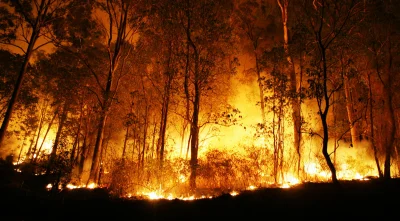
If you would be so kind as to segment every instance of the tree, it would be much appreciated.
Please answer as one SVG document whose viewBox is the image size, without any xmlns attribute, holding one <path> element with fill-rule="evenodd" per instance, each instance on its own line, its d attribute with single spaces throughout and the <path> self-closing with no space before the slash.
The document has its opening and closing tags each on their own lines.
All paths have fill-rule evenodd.
<svg viewBox="0 0 400 221">
<path fill-rule="evenodd" d="M 47 171 L 51 171 L 52 164 L 55 160 L 59 145 L 64 140 L 69 136 L 73 137 L 73 124 L 79 124 L 79 119 L 75 119 L 76 115 L 71 114 L 75 112 L 81 114 L 80 105 L 79 105 L 82 95 L 86 89 L 85 85 L 88 84 L 90 76 L 80 59 L 62 48 L 58 48 L 54 53 L 39 58 L 35 65 L 35 75 L 36 79 L 42 79 L 42 82 L 46 82 L 47 84 L 42 90 L 47 96 L 51 97 L 51 104 L 54 108 L 51 124 L 58 115 L 58 128 L 50 156 L 50 160 Z M 77 144 L 74 144 L 70 154 L 71 154 L 70 158 L 73 160 Z M 77 125 L 77 133 L 80 133 L 80 125 Z M 70 50 L 74 50 L 73 45 Z M 69 128 L 71 130 L 65 130 L 65 128 Z M 72 122 L 74 123 L 68 123 L 68 121 Z M 72 131 L 67 133 L 66 131 Z"/>
<path fill-rule="evenodd" d="M 119 82 L 124 75 L 124 73 L 118 72 L 123 65 L 131 47 L 127 47 L 128 51 L 124 51 L 128 42 L 132 42 L 135 35 L 142 22 L 143 14 L 140 13 L 139 8 L 141 1 L 136 2 L 125 0 L 107 0 L 98 2 L 100 9 L 105 13 L 108 23 L 103 25 L 103 32 L 107 39 L 106 47 L 109 60 L 108 63 L 108 68 L 105 82 L 100 82 L 99 77 L 99 73 L 92 72 L 100 89 L 101 93 L 98 97 L 101 110 L 99 118 L 98 130 L 94 149 L 89 182 L 97 182 L 100 169 L 100 161 L 104 134 L 104 130 L 110 108 L 119 86 Z"/>
<path fill-rule="evenodd" d="M 0 116 L 3 118 L 6 110 L 8 102 L 13 90 L 13 83 L 15 82 L 16 78 L 17 77 L 15 73 L 18 71 L 18 67 L 21 61 L 21 57 L 17 54 L 12 53 L 6 50 L 0 50 L 0 67 L 2 79 L 0 82 Z"/>
<path fill-rule="evenodd" d="M 376 92 L 375 101 L 376 106 L 381 107 L 376 111 L 382 114 L 375 117 L 371 114 L 374 108 L 370 107 L 371 121 L 375 127 L 371 129 L 371 136 L 373 136 L 373 147 L 375 151 L 378 136 L 373 135 L 376 128 L 382 128 L 377 130 L 381 135 L 379 140 L 381 149 L 384 153 L 384 168 L 383 175 L 385 179 L 391 179 L 391 160 L 394 153 L 395 137 L 397 129 L 396 125 L 395 108 L 395 98 L 397 94 L 395 89 L 397 80 L 396 75 L 398 56 L 396 56 L 399 46 L 398 42 L 399 38 L 399 18 L 397 15 L 400 5 L 396 2 L 377 1 L 368 3 L 366 9 L 370 13 L 366 22 L 369 27 L 360 30 L 362 36 L 364 36 L 364 44 L 366 51 L 366 59 L 370 60 L 370 65 L 371 71 L 374 75 L 368 75 L 370 90 L 370 98 L 373 99 L 371 86 L 375 85 L 374 92 Z M 375 78 L 375 84 L 371 84 Z"/>
<path fill-rule="evenodd" d="M 201 102 L 201 98 L 206 92 L 216 73 L 217 68 L 225 58 L 226 54 L 225 52 L 232 36 L 229 20 L 232 8 L 232 2 L 228 1 L 193 1 L 188 0 L 181 2 L 183 8 L 181 18 L 183 30 L 186 35 L 187 47 L 187 70 L 185 78 L 185 94 L 189 98 L 191 105 L 190 128 L 190 163 L 191 171 L 189 181 L 189 185 L 192 192 L 196 189 L 196 181 L 198 162 L 199 134 L 199 119 Z"/>
<path fill-rule="evenodd" d="M 324 157 L 331 172 L 332 182 L 339 185 L 335 167 L 331 160 L 328 150 L 329 131 L 328 122 L 328 116 L 331 103 L 331 96 L 343 86 L 331 80 L 335 77 L 331 68 L 331 64 L 335 55 L 335 50 L 342 36 L 350 30 L 355 24 L 354 18 L 359 14 L 361 2 L 354 0 L 350 0 L 343 2 L 339 2 L 327 0 L 315 1 L 303 0 L 303 9 L 308 16 L 309 26 L 314 35 L 315 41 L 314 45 L 317 53 L 315 54 L 313 68 L 308 70 L 308 74 L 310 77 L 309 81 L 310 96 L 316 99 L 318 108 L 318 114 L 320 118 L 323 129 L 322 142 L 322 152 Z"/>
<path fill-rule="evenodd" d="M 294 137 L 294 146 L 296 150 L 298 156 L 297 167 L 297 172 L 299 177 L 301 158 L 301 127 L 300 98 L 299 93 L 300 87 L 298 86 L 294 62 L 292 58 L 292 55 L 290 51 L 290 46 L 289 37 L 290 39 L 288 28 L 288 12 L 289 4 L 290 0 L 276 0 L 281 10 L 283 30 L 284 47 L 285 55 L 288 63 L 288 68 L 290 79 L 290 88 L 292 92 L 291 106 L 292 106 L 293 133 Z"/>
<path fill-rule="evenodd" d="M 51 23 L 54 18 L 62 16 L 63 11 L 68 7 L 71 0 L 66 1 L 50 0 L 31 1 L 27 0 L 19 0 L 13 1 L 7 0 L 8 9 L 11 10 L 15 13 L 7 12 L 15 16 L 15 23 L 9 20 L 8 25 L 11 27 L 15 25 L 19 26 L 20 37 L 15 40 L 21 41 L 27 45 L 21 47 L 19 43 L 12 43 L 15 42 L 7 38 L 5 42 L 0 42 L 3 44 L 7 44 L 21 49 L 24 54 L 24 59 L 21 65 L 17 79 L 9 102 L 7 108 L 0 130 L 0 149 L 3 144 L 5 134 L 11 118 L 15 104 L 17 100 L 24 77 L 33 52 L 51 42 L 47 41 L 41 45 L 36 45 L 38 39 L 44 35 L 49 31 L 48 29 Z M 6 8 L 2 8 L 4 11 Z"/>
<path fill-rule="evenodd" d="M 182 56 L 181 54 L 184 47 L 181 44 L 184 38 L 180 31 L 180 26 L 176 19 L 177 6 L 168 1 L 158 1 L 158 3 L 155 7 L 154 13 L 149 16 L 151 21 L 148 23 L 151 23 L 145 33 L 145 37 L 149 43 L 148 47 L 151 51 L 153 62 L 154 76 L 150 76 L 155 87 L 160 96 L 159 101 L 161 108 L 161 113 L 159 125 L 158 139 L 156 146 L 156 153 L 160 169 L 162 170 L 165 153 L 166 140 L 168 125 L 168 120 L 171 107 L 170 106 L 173 101 L 173 96 L 175 91 L 177 78 L 179 70 L 182 64 Z"/>
</svg>

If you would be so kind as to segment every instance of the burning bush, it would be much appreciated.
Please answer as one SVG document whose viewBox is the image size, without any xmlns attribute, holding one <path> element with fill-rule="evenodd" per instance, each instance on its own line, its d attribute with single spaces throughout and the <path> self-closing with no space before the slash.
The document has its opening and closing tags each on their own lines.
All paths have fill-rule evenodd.
<svg viewBox="0 0 400 221">
<path fill-rule="evenodd" d="M 110 183 L 109 188 L 111 193 L 119 196 L 134 195 L 140 196 L 150 192 L 159 192 L 160 194 L 167 193 L 173 193 L 176 195 L 186 192 L 186 182 L 189 175 L 189 165 L 187 161 L 183 159 L 178 158 L 173 160 L 166 159 L 161 169 L 157 160 L 148 160 L 145 165 L 141 165 L 136 162 L 124 161 L 120 161 L 114 165 L 108 178 Z M 108 183 L 107 179 L 103 180 L 103 182 Z"/>
</svg>

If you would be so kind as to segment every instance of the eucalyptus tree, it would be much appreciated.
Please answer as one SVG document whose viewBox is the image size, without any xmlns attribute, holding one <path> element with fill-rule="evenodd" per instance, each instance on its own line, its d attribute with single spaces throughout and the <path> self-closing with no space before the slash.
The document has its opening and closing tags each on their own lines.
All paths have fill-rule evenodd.
<svg viewBox="0 0 400 221">
<path fill-rule="evenodd" d="M 7 108 L 7 104 L 10 96 L 12 94 L 13 88 L 13 83 L 17 77 L 16 73 L 18 69 L 18 65 L 21 61 L 21 57 L 17 54 L 11 53 L 10 51 L 6 50 L 0 50 L 0 77 L 1 75 L 2 79 L 0 82 L 0 114 L 1 118 L 3 118 L 5 114 Z"/>
<path fill-rule="evenodd" d="M 398 131 L 398 118 L 396 121 L 396 107 L 399 94 L 397 89 L 398 85 L 398 75 L 399 67 L 398 63 L 399 59 L 398 52 L 399 51 L 400 23 L 398 12 L 400 5 L 398 1 L 373 1 L 365 3 L 365 12 L 368 14 L 363 26 L 359 29 L 360 40 L 363 44 L 365 53 L 361 58 L 366 61 L 367 78 L 369 89 L 370 109 L 369 107 L 370 117 L 370 135 L 378 171 L 382 177 L 382 173 L 380 167 L 380 156 L 384 158 L 383 178 L 390 179 L 392 175 L 391 170 L 392 161 L 396 148 L 395 142 Z"/>
<path fill-rule="evenodd" d="M 191 112 L 189 117 L 190 127 L 190 165 L 191 171 L 189 181 L 190 188 L 193 192 L 196 188 L 196 181 L 198 162 L 199 134 L 200 124 L 199 125 L 200 108 L 202 103 L 201 99 L 205 96 L 212 82 L 216 81 L 216 76 L 221 73 L 217 68 L 226 63 L 227 53 L 232 41 L 232 34 L 230 20 L 233 7 L 233 2 L 220 0 L 216 1 L 203 0 L 199 1 L 184 0 L 176 3 L 179 8 L 177 15 L 181 26 L 181 32 L 185 37 L 186 54 L 185 77 L 184 84 L 186 99 L 191 103 L 187 109 L 187 113 Z"/>
<path fill-rule="evenodd" d="M 290 44 L 291 37 L 289 31 L 289 12 L 290 0 L 277 0 L 277 2 L 281 11 L 281 15 L 283 31 L 283 42 L 285 54 L 287 60 L 288 68 L 290 79 L 290 86 L 292 93 L 291 103 L 292 107 L 293 132 L 294 140 L 294 146 L 296 150 L 298 157 L 298 162 L 297 166 L 298 176 L 299 176 L 301 157 L 301 117 L 300 88 L 298 82 L 301 78 L 297 79 L 295 68 L 294 60 L 291 52 L 291 48 Z"/>
<path fill-rule="evenodd" d="M 86 90 L 86 86 L 89 82 L 90 76 L 87 70 L 79 58 L 76 57 L 67 51 L 60 48 L 53 53 L 39 60 L 35 66 L 37 78 L 42 78 L 44 82 L 47 82 L 47 86 L 43 90 L 52 97 L 52 106 L 54 106 L 54 116 L 58 116 L 58 127 L 55 138 L 50 157 L 49 168 L 50 172 L 51 163 L 55 161 L 57 151 L 62 141 L 67 141 L 69 137 L 73 140 L 77 139 L 76 134 L 81 133 L 79 123 L 79 115 L 82 113 L 80 109 L 82 97 Z M 77 145 L 76 143 L 74 147 L 70 148 L 71 154 L 70 158 L 74 159 Z M 67 126 L 72 130 L 64 130 Z M 72 132 L 75 126 L 77 131 Z M 72 131 L 67 134 L 66 131 Z"/>
<path fill-rule="evenodd" d="M 311 32 L 314 36 L 314 50 L 312 67 L 308 70 L 309 94 L 317 102 L 318 114 L 323 130 L 323 134 L 319 136 L 322 138 L 322 152 L 324 157 L 331 172 L 332 182 L 339 185 L 336 173 L 336 169 L 331 159 L 328 150 L 329 133 L 328 118 L 331 103 L 332 95 L 342 87 L 341 81 L 337 81 L 338 76 L 335 76 L 334 66 L 335 62 L 335 53 L 340 46 L 340 42 L 343 38 L 343 35 L 348 33 L 357 23 L 357 18 L 362 8 L 362 1 L 352 0 L 341 1 L 341 2 L 326 0 L 315 1 L 307 0 L 303 0 L 302 3 L 304 12 L 308 21 L 308 26 Z"/>
<path fill-rule="evenodd" d="M 105 126 L 111 105 L 119 88 L 119 84 L 124 75 L 127 74 L 121 71 L 126 59 L 130 54 L 129 51 L 132 47 L 125 47 L 133 42 L 135 35 L 143 22 L 144 15 L 142 9 L 143 5 L 143 1 L 117 0 L 101 0 L 97 2 L 98 7 L 104 15 L 105 21 L 99 21 L 101 28 L 101 33 L 106 41 L 105 46 L 108 58 L 107 65 L 107 69 L 102 72 L 95 72 L 92 68 L 91 70 L 97 84 L 97 94 L 99 105 L 101 110 L 99 115 L 98 130 L 96 140 L 94 147 L 91 167 L 89 181 L 93 182 L 97 182 L 100 169 L 100 155 L 102 148 Z M 104 75 L 103 80 L 100 75 Z"/>
<path fill-rule="evenodd" d="M 174 100 L 178 91 L 178 78 L 182 68 L 185 48 L 183 44 L 185 37 L 176 16 L 179 9 L 177 4 L 173 4 L 169 1 L 157 1 L 157 4 L 154 4 L 154 13 L 150 14 L 149 19 L 149 24 L 144 35 L 149 43 L 147 48 L 149 49 L 152 56 L 152 60 L 153 74 L 149 76 L 151 78 L 158 95 L 158 102 L 161 109 L 158 134 L 158 138 L 156 146 L 156 153 L 160 168 L 162 169 L 165 156 L 165 147 L 167 142 L 166 138 L 168 127 L 171 105 L 177 102 Z"/>
<path fill-rule="evenodd" d="M 45 40 L 39 43 L 37 39 L 43 39 L 44 35 L 48 35 L 52 32 L 51 27 L 52 22 L 55 18 L 62 17 L 66 9 L 69 7 L 72 0 L 63 1 L 59 0 L 40 0 L 36 1 L 24 0 L 5 0 L 6 6 L 1 7 L 2 15 L 7 15 L 6 26 L 1 28 L 1 43 L 21 50 L 24 55 L 24 58 L 19 70 L 18 77 L 15 83 L 12 94 L 7 107 L 0 131 L 0 148 L 4 140 L 4 136 L 7 130 L 23 81 L 25 75 L 31 58 L 34 51 L 50 43 L 50 41 Z"/>
</svg>

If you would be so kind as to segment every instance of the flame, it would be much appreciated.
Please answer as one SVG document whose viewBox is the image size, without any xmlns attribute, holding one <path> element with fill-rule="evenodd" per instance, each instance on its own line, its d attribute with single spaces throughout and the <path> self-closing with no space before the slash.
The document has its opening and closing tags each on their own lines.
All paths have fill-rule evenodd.
<svg viewBox="0 0 400 221">
<path fill-rule="evenodd" d="M 229 195 L 233 196 L 237 196 L 239 193 L 237 191 L 233 191 L 229 193 L 231 194 Z"/>
<path fill-rule="evenodd" d="M 210 196 L 206 197 L 208 196 L 203 195 L 199 197 L 195 197 L 194 195 L 188 196 L 175 196 L 171 193 L 165 194 L 163 194 L 157 191 L 153 191 L 149 192 L 145 192 L 137 193 L 138 196 L 141 196 L 149 200 L 157 200 L 161 199 L 172 200 L 179 199 L 177 200 L 190 201 L 198 199 L 211 198 L 213 198 Z M 130 193 L 129 192 L 126 196 L 127 198 L 131 198 L 133 195 Z"/>
<path fill-rule="evenodd" d="M 304 135 L 302 150 L 301 168 L 293 168 L 297 167 L 293 153 L 294 149 L 292 145 L 293 136 L 290 124 L 290 110 L 284 117 L 284 124 L 285 130 L 282 135 L 285 144 L 284 149 L 277 158 L 281 158 L 283 162 L 279 172 L 275 172 L 275 177 L 273 177 L 272 160 L 276 143 L 265 134 L 269 133 L 267 127 L 261 128 L 262 136 L 255 137 L 256 130 L 254 126 L 261 122 L 260 107 L 255 104 L 259 98 L 257 81 L 252 83 L 255 85 L 245 85 L 235 79 L 232 84 L 238 86 L 233 88 L 237 89 L 236 95 L 229 97 L 228 102 L 243 112 L 242 126 L 220 127 L 215 134 L 209 134 L 215 126 L 205 125 L 200 133 L 200 138 L 198 158 L 204 162 L 208 163 L 206 154 L 215 149 L 221 154 L 215 156 L 216 160 L 214 177 L 203 178 L 200 188 L 220 188 L 219 192 L 202 193 L 198 195 L 191 195 L 185 192 L 185 187 L 189 180 L 189 172 L 185 170 L 183 165 L 171 163 L 168 168 L 168 172 L 172 171 L 173 176 L 169 174 L 158 183 L 154 181 L 158 175 L 152 164 L 155 160 L 148 156 L 144 156 L 146 162 L 141 163 L 151 165 L 145 170 L 146 175 L 139 174 L 124 174 L 123 184 L 128 183 L 127 187 L 122 194 L 128 198 L 139 196 L 151 200 L 167 199 L 192 200 L 208 198 L 212 198 L 219 194 L 228 193 L 232 196 L 238 196 L 241 191 L 248 190 L 252 191 L 262 188 L 271 187 L 290 188 L 303 182 L 329 182 L 331 178 L 331 173 L 324 160 L 321 156 L 321 143 L 318 138 Z M 349 145 L 341 143 L 340 148 L 334 149 L 335 141 L 331 140 L 329 146 L 330 152 L 335 149 L 335 164 L 338 180 L 368 180 L 368 177 L 377 175 L 373 167 L 374 163 L 371 157 L 366 155 L 370 144 L 366 143 L 357 148 L 343 148 Z M 177 120 L 175 127 L 168 131 L 168 137 L 166 141 L 166 158 L 172 162 L 181 160 L 187 163 L 188 159 L 184 158 L 186 148 L 181 147 L 186 145 L 189 138 L 189 131 L 183 137 L 175 130 L 180 126 Z M 103 178 L 105 183 L 111 183 L 115 163 L 114 155 L 121 156 L 117 140 L 115 146 L 109 149 L 118 153 L 104 153 L 104 161 L 114 161 L 113 163 L 104 164 L 104 174 Z M 314 118 L 307 118 L 307 113 L 313 113 L 312 105 L 305 104 L 302 108 L 306 122 L 310 123 L 310 127 L 316 132 L 321 128 Z M 42 150 L 50 154 L 55 133 L 52 129 L 43 144 Z M 93 189 L 99 187 L 94 183 L 77 185 L 69 182 L 65 187 L 69 189 L 84 188 Z M 27 156 L 21 156 L 20 160 L 13 165 L 18 165 L 24 161 Z M 132 149 L 132 164 L 138 164 Z M 208 177 L 211 173 L 207 171 L 202 174 Z M 40 137 L 38 144 L 42 143 L 44 137 Z M 240 168 L 241 164 L 246 164 L 245 167 Z M 50 184 L 45 188 L 52 188 Z M 269 114 L 267 119 L 272 119 Z M 132 142 L 127 146 L 133 146 Z M 18 168 L 16 172 L 22 172 Z M 237 160 L 233 159 L 234 154 Z"/>
<path fill-rule="evenodd" d="M 251 185 L 246 189 L 250 190 L 254 190 L 258 188 L 252 185 Z"/>
<path fill-rule="evenodd" d="M 76 185 L 69 183 L 66 186 L 66 188 L 70 189 L 74 189 L 83 188 L 92 189 L 97 188 L 97 184 L 93 183 L 89 183 L 88 185 Z"/>
</svg>

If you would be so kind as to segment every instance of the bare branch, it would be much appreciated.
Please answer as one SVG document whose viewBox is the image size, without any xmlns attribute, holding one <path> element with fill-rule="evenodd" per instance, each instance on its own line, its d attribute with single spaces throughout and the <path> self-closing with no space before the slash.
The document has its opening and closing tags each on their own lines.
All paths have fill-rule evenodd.
<svg viewBox="0 0 400 221">
<path fill-rule="evenodd" d="M 102 100 L 99 96 L 98 93 L 93 90 L 89 87 L 87 86 L 86 88 L 95 95 L 98 101 L 98 102 L 103 110 L 104 107 L 104 104 Z"/>
<path fill-rule="evenodd" d="M 8 43 L 0 42 L 0 44 L 7 45 L 15 47 L 19 49 L 25 54 L 26 54 L 26 53 L 25 49 L 24 49 L 20 46 L 10 42 L 11 43 Z"/>
<path fill-rule="evenodd" d="M 46 45 L 53 43 L 55 41 L 49 40 L 51 41 L 48 41 L 39 45 L 35 48 L 31 51 L 35 51 Z"/>
</svg>

